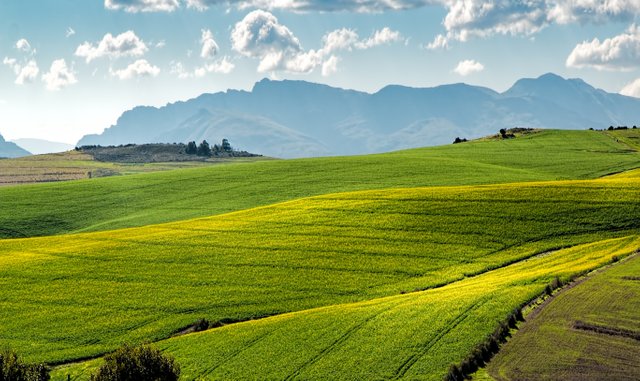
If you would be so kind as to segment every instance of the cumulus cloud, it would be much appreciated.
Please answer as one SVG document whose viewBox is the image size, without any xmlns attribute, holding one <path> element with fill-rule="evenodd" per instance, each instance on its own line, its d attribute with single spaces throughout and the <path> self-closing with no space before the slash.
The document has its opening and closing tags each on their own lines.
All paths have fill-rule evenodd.
<svg viewBox="0 0 640 381">
<path fill-rule="evenodd" d="M 175 10 L 179 7 L 179 0 L 105 0 L 104 2 L 105 8 L 115 10 L 123 10 L 130 13 L 145 12 L 171 12 Z"/>
<path fill-rule="evenodd" d="M 104 57 L 115 58 L 129 56 L 143 56 L 148 50 L 146 44 L 131 30 L 120 34 L 114 37 L 111 33 L 107 33 L 97 45 L 89 42 L 85 42 L 76 48 L 75 54 L 76 56 L 85 58 L 87 63 L 99 58 Z"/>
<path fill-rule="evenodd" d="M 570 54 L 566 61 L 566 66 L 576 68 L 594 68 L 600 70 L 627 70 L 635 68 L 640 65 L 640 29 L 634 25 L 624 33 L 614 37 L 606 39 L 602 41 L 596 38 L 591 41 L 586 41 L 577 45 Z"/>
<path fill-rule="evenodd" d="M 3 64 L 9 67 L 13 71 L 16 76 L 14 83 L 20 85 L 31 83 L 36 79 L 40 71 L 36 61 L 32 59 L 28 61 L 23 64 L 19 63 L 17 59 L 13 58 L 5 57 L 3 60 Z"/>
<path fill-rule="evenodd" d="M 75 74 L 72 69 L 68 68 L 65 59 L 59 59 L 53 61 L 51 65 L 50 70 L 46 73 L 42 75 L 42 79 L 45 83 L 48 90 L 53 91 L 57 91 L 62 89 L 70 85 L 77 83 L 77 80 Z"/>
<path fill-rule="evenodd" d="M 192 71 L 187 70 L 184 66 L 182 62 L 171 61 L 171 66 L 170 73 L 176 75 L 181 79 L 194 78 L 194 77 L 199 78 L 211 73 L 224 74 L 229 74 L 235 69 L 235 65 L 228 56 L 226 56 L 213 62 L 209 62 L 200 67 L 196 68 Z"/>
<path fill-rule="evenodd" d="M 212 63 L 208 63 L 201 67 L 197 68 L 194 72 L 194 77 L 202 77 L 209 73 L 228 74 L 234 70 L 235 66 L 227 56 L 222 59 Z"/>
<path fill-rule="evenodd" d="M 40 70 L 35 60 L 30 60 L 26 65 L 22 66 L 17 74 L 16 81 L 15 79 L 15 84 L 21 85 L 27 83 L 32 83 L 38 76 Z"/>
<path fill-rule="evenodd" d="M 639 78 L 634 81 L 626 85 L 620 92 L 620 94 L 633 97 L 640 98 L 640 78 Z"/>
<path fill-rule="evenodd" d="M 464 60 L 460 61 L 454 70 L 454 72 L 462 76 L 467 76 L 474 73 L 480 72 L 484 70 L 484 66 L 480 63 L 474 60 Z"/>
<path fill-rule="evenodd" d="M 75 30 L 73 28 L 69 27 L 68 27 L 65 33 L 65 36 L 68 38 L 76 34 Z"/>
<path fill-rule="evenodd" d="M 388 28 L 384 28 L 373 33 L 371 37 L 361 40 L 355 30 L 344 28 L 327 33 L 322 40 L 322 47 L 317 50 L 305 50 L 296 36 L 271 13 L 260 10 L 251 12 L 233 28 L 231 35 L 232 48 L 243 56 L 259 59 L 258 72 L 264 72 L 285 71 L 295 73 L 309 73 L 321 65 L 325 74 L 335 72 L 338 59 L 333 53 L 342 50 L 367 49 L 380 45 L 402 40 L 401 34 Z M 327 59 L 332 62 L 326 63 Z"/>
<path fill-rule="evenodd" d="M 214 57 L 219 51 L 219 47 L 213 37 L 213 33 L 209 30 L 205 29 L 202 29 L 201 32 L 202 33 L 200 41 L 202 45 L 201 53 L 201 57 L 207 59 Z"/>
<path fill-rule="evenodd" d="M 334 73 L 337 72 L 337 66 L 339 62 L 339 58 L 333 55 L 323 63 L 322 68 L 322 75 L 326 77 L 327 76 L 329 76 Z"/>
<path fill-rule="evenodd" d="M 427 44 L 426 48 L 430 50 L 445 49 L 449 48 L 449 44 L 448 40 L 444 35 L 440 34 L 436 36 L 432 42 Z"/>
<path fill-rule="evenodd" d="M 32 52 L 32 48 L 30 44 L 26 39 L 23 38 L 17 41 L 15 46 L 16 48 L 17 49 L 25 53 L 30 53 Z"/>
<path fill-rule="evenodd" d="M 240 9 L 244 9 L 255 8 L 273 10 L 285 10 L 297 12 L 314 11 L 332 12 L 337 11 L 345 11 L 363 13 L 381 12 L 387 10 L 399 10 L 416 8 L 428 5 L 441 3 L 446 0 L 340 0 L 186 0 L 186 6 L 200 10 L 204 10 L 212 6 L 220 5 L 225 6 L 234 6 Z"/>
<path fill-rule="evenodd" d="M 114 71 L 110 70 L 111 76 L 117 77 L 121 80 L 125 80 L 129 79 L 147 77 L 155 77 L 159 75 L 160 71 L 158 67 L 151 64 L 145 59 L 139 59 L 129 65 L 123 69 Z"/>
</svg>

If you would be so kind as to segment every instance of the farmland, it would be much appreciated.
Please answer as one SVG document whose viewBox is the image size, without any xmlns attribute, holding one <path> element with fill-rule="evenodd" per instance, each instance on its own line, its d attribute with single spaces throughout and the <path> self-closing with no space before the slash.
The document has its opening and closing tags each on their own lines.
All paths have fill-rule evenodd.
<svg viewBox="0 0 640 381">
<path fill-rule="evenodd" d="M 55 182 L 121 175 L 137 174 L 187 168 L 195 168 L 213 164 L 233 162 L 253 161 L 257 159 L 229 159 L 213 161 L 190 161 L 146 163 L 117 163 L 95 160 L 92 155 L 79 151 L 70 151 L 66 152 L 47 154 L 0 160 L 0 187 L 4 186 Z"/>
<path fill-rule="evenodd" d="M 0 238 L 40 236 L 74 232 L 107 230 L 176 221 L 231 212 L 298 198 L 337 192 L 405 187 L 490 184 L 511 182 L 593 178 L 639 167 L 639 154 L 627 145 L 602 132 L 588 131 L 561 131 L 549 130 L 508 140 L 475 141 L 461 144 L 355 157 L 341 157 L 278 161 L 267 161 L 77 181 L 62 183 L 0 188 Z"/>
<path fill-rule="evenodd" d="M 633 235 L 640 220 L 639 180 L 597 180 L 463 187 L 419 188 L 337 194 L 304 199 L 236 213 L 176 223 L 115 231 L 0 241 L 1 275 L 4 291 L 0 335 L 11 345 L 30 357 L 56 362 L 100 354 L 114 348 L 120 341 L 164 338 L 203 317 L 215 321 L 227 318 L 246 319 L 340 303 L 355 302 L 451 283 L 549 250 Z"/>
<path fill-rule="evenodd" d="M 53 379 L 87 379 L 103 355 L 125 342 L 149 341 L 177 358 L 183 369 L 183 379 L 442 379 L 450 364 L 459 363 L 501 323 L 513 309 L 539 295 L 554 278 L 568 279 L 634 253 L 640 246 L 640 175 L 638 153 L 618 137 L 595 131 L 541 131 L 506 140 L 490 139 L 447 146 L 367 156 L 256 162 L 0 189 L 0 226 L 8 238 L 0 241 L 0 344 L 16 349 L 28 361 L 44 361 L 54 367 Z M 193 325 L 203 318 L 217 328 L 191 334 Z"/>
<path fill-rule="evenodd" d="M 640 336 L 640 282 L 640 257 L 636 256 L 630 260 L 611 268 L 560 294 L 534 318 L 526 322 L 521 329 L 490 364 L 487 370 L 497 380 L 550 380 L 560 377 L 567 380 L 600 380 L 604 379 L 635 380 L 640 376 L 640 347 L 638 343 Z"/>
</svg>

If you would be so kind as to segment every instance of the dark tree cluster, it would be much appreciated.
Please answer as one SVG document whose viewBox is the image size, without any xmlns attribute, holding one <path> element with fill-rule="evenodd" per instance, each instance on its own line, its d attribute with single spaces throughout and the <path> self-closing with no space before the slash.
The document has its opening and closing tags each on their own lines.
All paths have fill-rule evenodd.
<svg viewBox="0 0 640 381">
<path fill-rule="evenodd" d="M 24 364 L 15 351 L 8 349 L 0 352 L 0 381 L 48 381 L 50 377 L 44 364 Z"/>
<path fill-rule="evenodd" d="M 215 144 L 211 147 L 209 143 L 204 139 L 198 146 L 194 140 L 190 142 L 186 145 L 185 153 L 191 155 L 195 155 L 204 157 L 219 156 L 225 153 L 230 153 L 235 152 L 227 139 L 222 139 L 221 145 Z"/>
<path fill-rule="evenodd" d="M 469 141 L 465 138 L 456 137 L 453 143 L 453 144 L 457 144 Z"/>
<path fill-rule="evenodd" d="M 91 378 L 92 381 L 178 381 L 180 374 L 180 368 L 173 358 L 164 354 L 159 350 L 148 345 L 132 346 L 125 344 L 114 352 L 104 357 L 104 363 Z"/>
<path fill-rule="evenodd" d="M 615 127 L 612 125 L 608 127 L 609 132 L 610 131 L 617 130 L 627 130 L 630 128 L 627 126 L 615 126 Z M 633 129 L 637 129 L 637 126 L 634 125 L 632 128 Z"/>
</svg>

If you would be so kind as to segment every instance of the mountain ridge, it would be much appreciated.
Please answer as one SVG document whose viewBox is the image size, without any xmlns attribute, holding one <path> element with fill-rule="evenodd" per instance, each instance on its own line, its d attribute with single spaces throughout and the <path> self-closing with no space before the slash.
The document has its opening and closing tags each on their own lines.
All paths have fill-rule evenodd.
<svg viewBox="0 0 640 381">
<path fill-rule="evenodd" d="M 0 133 L 0 158 L 13 158 L 31 155 L 31 153 L 16 144 L 12 142 L 6 141 Z"/>
<path fill-rule="evenodd" d="M 612 124 L 637 124 L 640 119 L 640 99 L 610 93 L 597 89 L 580 79 L 566 79 L 551 72 L 536 78 L 524 78 L 516 81 L 512 87 L 501 93 L 486 87 L 460 83 L 421 88 L 398 85 L 388 85 L 373 93 L 338 88 L 300 80 L 262 80 L 255 83 L 251 91 L 237 90 L 202 94 L 196 98 L 167 104 L 161 107 L 139 106 L 123 113 L 116 123 L 99 135 L 86 135 L 77 145 L 107 145 L 133 143 L 178 142 L 206 140 L 215 142 L 227 137 L 237 148 L 276 157 L 298 157 L 363 154 L 449 143 L 456 137 L 477 138 L 505 128 L 517 127 L 575 129 L 604 128 Z"/>
</svg>

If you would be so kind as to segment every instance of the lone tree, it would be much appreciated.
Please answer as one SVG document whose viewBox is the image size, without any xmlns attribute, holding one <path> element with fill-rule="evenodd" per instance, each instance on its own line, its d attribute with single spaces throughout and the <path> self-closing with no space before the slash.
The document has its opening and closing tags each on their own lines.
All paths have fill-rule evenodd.
<svg viewBox="0 0 640 381">
<path fill-rule="evenodd" d="M 507 137 L 506 132 L 507 134 L 506 129 L 503 128 L 499 130 L 499 132 L 502 138 L 506 138 Z"/>
<path fill-rule="evenodd" d="M 213 154 L 212 153 L 210 146 L 206 140 L 203 140 L 201 144 L 198 146 L 197 151 L 197 155 L 200 156 L 204 156 L 209 157 Z"/>
<path fill-rule="evenodd" d="M 91 381 L 178 381 L 180 374 L 180 368 L 173 358 L 164 354 L 159 350 L 148 345 L 132 346 L 125 344 L 114 352 L 106 356 L 104 364 L 91 377 Z"/>
<path fill-rule="evenodd" d="M 232 151 L 232 148 L 228 140 L 226 139 L 222 139 L 222 145 L 221 147 L 223 151 L 228 152 Z"/>
<path fill-rule="evenodd" d="M 192 142 L 188 142 L 185 152 L 186 154 L 193 155 L 197 154 L 197 146 L 195 141 L 190 141 Z"/>
</svg>

